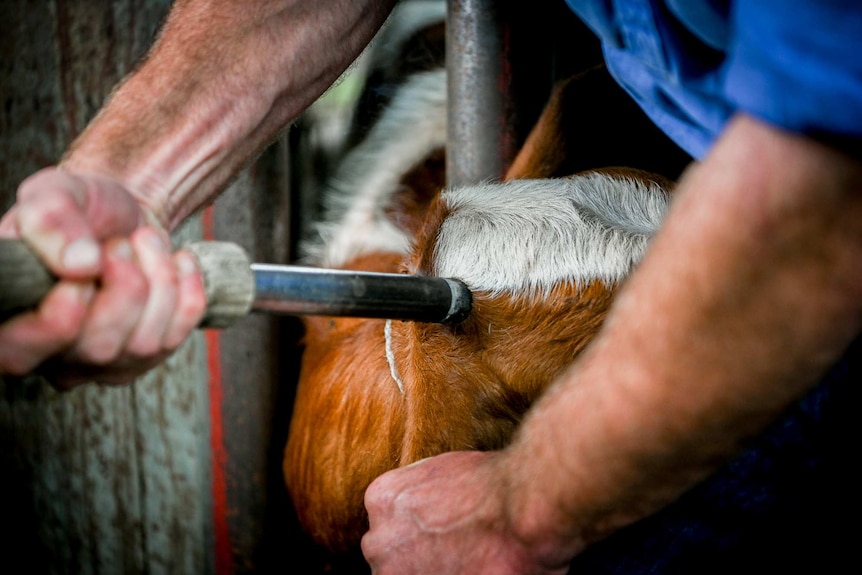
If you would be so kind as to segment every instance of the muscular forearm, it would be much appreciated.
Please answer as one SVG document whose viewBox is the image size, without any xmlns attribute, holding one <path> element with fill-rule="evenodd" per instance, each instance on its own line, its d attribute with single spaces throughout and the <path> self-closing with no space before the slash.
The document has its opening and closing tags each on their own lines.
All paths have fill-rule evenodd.
<svg viewBox="0 0 862 575">
<path fill-rule="evenodd" d="M 155 213 L 165 226 L 173 227 L 216 193 L 286 125 L 327 88 L 359 53 L 384 20 L 393 0 L 278 0 L 224 1 L 178 0 L 175 5 L 154 48 L 142 66 L 119 86 L 103 110 L 73 145 L 62 164 L 71 169 L 110 175 L 122 183 Z"/>
<path fill-rule="evenodd" d="M 526 540 L 560 548 L 562 557 L 666 505 L 730 458 L 748 440 L 813 385 L 862 327 L 862 169 L 858 163 L 819 144 L 777 131 L 751 119 L 736 118 L 709 158 L 686 174 L 665 225 L 639 269 L 622 291 L 604 330 L 589 352 L 532 411 L 513 446 L 499 460 L 510 475 L 512 520 Z M 532 469 L 543 469 L 542 476 L 532 476 Z"/>
<path fill-rule="evenodd" d="M 153 49 L 142 65 L 117 88 L 101 112 L 70 147 L 59 168 L 45 168 L 20 184 L 16 205 L 0 219 L 0 236 L 16 237 L 26 241 L 60 280 L 39 307 L 0 324 L 0 372 L 22 375 L 41 365 L 58 387 L 71 387 L 87 381 L 124 384 L 173 353 L 199 323 L 207 300 L 192 256 L 183 250 L 174 251 L 167 233 L 200 206 L 214 197 L 285 125 L 318 97 L 360 52 L 385 18 L 394 0 L 177 0 Z"/>
</svg>

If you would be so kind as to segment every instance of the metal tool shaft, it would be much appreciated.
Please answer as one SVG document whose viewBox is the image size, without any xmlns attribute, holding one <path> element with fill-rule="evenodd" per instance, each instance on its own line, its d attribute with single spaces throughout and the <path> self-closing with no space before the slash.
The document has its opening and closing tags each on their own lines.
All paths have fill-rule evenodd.
<svg viewBox="0 0 862 575">
<path fill-rule="evenodd" d="M 470 315 L 472 296 L 465 284 L 455 279 L 357 271 L 347 271 L 297 266 L 250 263 L 247 255 L 238 245 L 227 242 L 191 242 L 185 246 L 198 260 L 207 297 L 207 312 L 200 327 L 227 327 L 250 311 L 261 311 L 292 315 L 319 315 L 394 319 L 441 323 L 458 323 Z M 0 239 L 0 321 L 37 305 L 57 281 L 22 241 Z"/>
<path fill-rule="evenodd" d="M 401 274 L 319 269 L 309 267 L 251 264 L 256 291 L 252 309 L 294 315 L 320 315 L 395 319 L 441 323 L 458 323 L 470 313 L 471 293 L 461 281 L 447 278 L 412 276 Z"/>
</svg>

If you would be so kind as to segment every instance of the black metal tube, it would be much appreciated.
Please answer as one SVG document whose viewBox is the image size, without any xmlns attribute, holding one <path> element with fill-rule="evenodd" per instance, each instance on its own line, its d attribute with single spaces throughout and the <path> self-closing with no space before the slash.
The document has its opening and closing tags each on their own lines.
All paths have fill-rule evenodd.
<svg viewBox="0 0 862 575">
<path fill-rule="evenodd" d="M 447 278 L 415 276 L 400 274 L 318 269 L 293 266 L 274 266 L 262 264 L 251 264 L 255 280 L 255 299 L 251 309 L 288 315 L 315 315 L 393 319 L 440 323 L 457 323 L 468 317 L 472 304 L 472 295 L 461 281 Z"/>
</svg>

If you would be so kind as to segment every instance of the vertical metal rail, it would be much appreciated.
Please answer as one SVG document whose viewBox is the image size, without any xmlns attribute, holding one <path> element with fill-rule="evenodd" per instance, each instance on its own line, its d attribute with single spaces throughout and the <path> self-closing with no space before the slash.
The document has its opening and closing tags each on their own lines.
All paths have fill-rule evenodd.
<svg viewBox="0 0 862 575">
<path fill-rule="evenodd" d="M 447 144 L 447 184 L 451 186 L 465 185 L 487 180 L 498 180 L 503 177 L 544 105 L 555 80 L 556 58 L 561 39 L 573 36 L 569 21 L 574 17 L 562 3 L 555 0 L 535 0 L 529 4 L 516 0 L 447 0 L 446 58 L 449 106 Z"/>
<path fill-rule="evenodd" d="M 489 0 L 448 0 L 446 46 L 448 93 L 447 182 L 450 186 L 464 185 L 484 180 L 500 179 L 514 155 L 517 143 L 513 117 L 515 108 L 512 102 L 512 69 L 509 56 L 511 34 L 506 16 L 509 2 Z"/>
</svg>

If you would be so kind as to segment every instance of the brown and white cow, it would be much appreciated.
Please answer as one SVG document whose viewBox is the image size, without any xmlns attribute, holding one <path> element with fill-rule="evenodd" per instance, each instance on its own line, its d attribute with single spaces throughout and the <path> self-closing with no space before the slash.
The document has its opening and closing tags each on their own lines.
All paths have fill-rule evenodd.
<svg viewBox="0 0 862 575">
<path fill-rule="evenodd" d="M 443 190 L 446 105 L 445 71 L 421 71 L 404 84 L 364 140 L 348 154 L 332 181 L 317 239 L 304 245 L 307 261 L 323 267 L 455 277 L 465 282 L 473 294 L 473 311 L 467 320 L 457 325 L 347 318 L 305 317 L 305 347 L 283 470 L 301 524 L 317 542 L 334 551 L 355 550 L 368 525 L 362 499 L 367 485 L 382 472 L 449 450 L 492 450 L 505 446 L 526 410 L 597 333 L 615 292 L 640 259 L 667 210 L 669 182 L 662 177 L 625 167 L 582 172 L 570 177 L 550 178 L 563 160 L 548 151 L 559 149 L 560 106 L 577 83 L 561 84 L 503 182 Z"/>
</svg>

